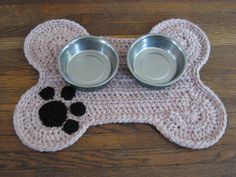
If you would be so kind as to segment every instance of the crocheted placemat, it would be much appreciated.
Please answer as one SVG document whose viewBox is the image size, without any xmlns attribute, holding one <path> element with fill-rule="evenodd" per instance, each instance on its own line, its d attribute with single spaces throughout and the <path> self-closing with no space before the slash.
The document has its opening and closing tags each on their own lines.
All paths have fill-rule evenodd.
<svg viewBox="0 0 236 177">
<path fill-rule="evenodd" d="M 24 50 L 26 57 L 31 65 L 38 71 L 40 76 L 38 83 L 27 91 L 20 99 L 16 107 L 14 114 L 14 126 L 17 134 L 23 143 L 29 147 L 39 151 L 55 151 L 63 149 L 73 144 L 85 133 L 86 129 L 92 126 L 110 123 L 145 123 L 153 125 L 163 135 L 171 141 L 182 146 L 195 149 L 199 149 L 208 147 L 216 143 L 221 137 L 225 130 L 227 121 L 225 108 L 219 98 L 209 88 L 204 85 L 200 79 L 199 70 L 207 61 L 210 53 L 210 45 L 207 37 L 199 27 L 189 21 L 180 19 L 171 19 L 162 22 L 152 28 L 151 33 L 157 33 L 165 35 L 176 40 L 182 45 L 186 52 L 188 60 L 187 70 L 181 79 L 171 86 L 164 89 L 151 89 L 140 86 L 129 72 L 125 61 L 127 50 L 134 39 L 124 39 L 106 37 L 114 46 L 119 51 L 120 61 L 119 72 L 105 88 L 92 92 L 88 92 L 76 91 L 65 82 L 57 71 L 57 58 L 60 51 L 65 44 L 76 37 L 90 34 L 80 25 L 72 21 L 62 19 L 48 21 L 35 27 L 25 39 Z"/>
</svg>

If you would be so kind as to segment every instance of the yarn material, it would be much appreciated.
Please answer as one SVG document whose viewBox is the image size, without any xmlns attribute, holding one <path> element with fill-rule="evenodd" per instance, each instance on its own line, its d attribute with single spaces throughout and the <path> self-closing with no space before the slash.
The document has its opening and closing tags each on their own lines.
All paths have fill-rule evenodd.
<svg viewBox="0 0 236 177">
<path fill-rule="evenodd" d="M 204 32 L 196 25 L 184 19 L 172 19 L 164 21 L 158 24 L 151 29 L 150 33 L 158 33 L 174 39 L 180 43 L 187 54 L 188 62 L 186 71 L 180 80 L 168 87 L 159 90 L 146 88 L 138 84 L 129 72 L 126 63 L 126 57 L 127 51 L 134 39 L 105 37 L 106 40 L 110 41 L 119 53 L 120 61 L 119 69 L 117 74 L 105 88 L 91 92 L 76 91 L 75 94 L 69 88 L 69 94 L 62 94 L 62 90 L 67 84 L 60 75 L 57 69 L 57 58 L 64 45 L 73 39 L 80 36 L 90 35 L 81 25 L 72 21 L 64 19 L 46 21 L 34 28 L 25 39 L 24 48 L 25 55 L 29 62 L 35 69 L 39 71 L 39 79 L 38 83 L 23 94 L 15 108 L 13 120 L 16 133 L 22 142 L 27 146 L 38 151 L 56 151 L 61 150 L 75 143 L 86 131 L 88 127 L 110 123 L 144 123 L 152 125 L 165 137 L 171 141 L 181 146 L 194 149 L 199 149 L 206 148 L 215 144 L 224 134 L 227 122 L 227 118 L 226 111 L 222 102 L 215 93 L 202 83 L 199 72 L 203 65 L 207 62 L 210 52 L 210 44 L 208 39 Z M 64 127 L 48 127 L 44 125 L 40 119 L 39 110 L 50 101 L 55 101 L 62 102 L 67 108 L 66 123 L 63 124 Z M 82 104 L 87 108 L 81 108 L 78 113 L 73 107 L 69 107 L 77 102 Z M 54 89 L 54 93 L 49 89 L 49 94 L 40 91 L 49 87 Z M 49 100 L 42 99 L 39 93 L 48 99 L 54 94 L 53 98 Z M 74 111 L 78 116 L 71 113 L 70 109 Z M 84 114 L 80 114 L 81 110 Z"/>
</svg>

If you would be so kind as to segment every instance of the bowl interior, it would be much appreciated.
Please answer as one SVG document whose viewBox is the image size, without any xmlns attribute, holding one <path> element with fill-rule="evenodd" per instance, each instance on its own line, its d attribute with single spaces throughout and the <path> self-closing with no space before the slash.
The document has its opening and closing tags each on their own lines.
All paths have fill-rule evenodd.
<svg viewBox="0 0 236 177">
<path fill-rule="evenodd" d="M 73 85 L 80 87 L 98 87 L 103 85 L 109 81 L 113 77 L 117 71 L 119 63 L 118 55 L 110 43 L 103 39 L 99 37 L 88 36 L 86 37 L 79 38 L 72 41 L 65 46 L 61 52 L 58 61 L 58 67 L 61 74 L 65 80 Z M 95 76 L 96 80 L 92 80 Z"/>
<path fill-rule="evenodd" d="M 147 35 L 140 38 L 135 41 L 129 50 L 127 58 L 127 63 L 130 70 L 134 77 L 143 83 L 146 84 L 153 86 L 166 86 L 171 84 L 178 80 L 184 72 L 184 71 L 186 67 L 186 63 L 187 61 L 184 53 L 182 47 L 174 41 L 164 36 L 153 34 L 149 35 Z M 142 51 L 146 51 L 144 50 L 159 50 L 159 53 L 163 53 L 166 57 L 168 55 L 175 64 L 176 69 L 173 74 L 173 77 L 167 82 L 160 82 L 154 83 L 148 80 L 146 80 L 139 76 L 135 71 L 135 60 L 137 61 L 138 57 Z M 164 68 L 160 68 L 158 69 L 162 69 Z"/>
</svg>

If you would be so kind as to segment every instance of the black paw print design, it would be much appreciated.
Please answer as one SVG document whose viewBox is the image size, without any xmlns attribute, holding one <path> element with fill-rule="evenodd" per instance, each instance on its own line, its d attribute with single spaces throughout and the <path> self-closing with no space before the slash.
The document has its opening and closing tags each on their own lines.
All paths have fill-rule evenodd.
<svg viewBox="0 0 236 177">
<path fill-rule="evenodd" d="M 39 117 L 43 124 L 44 125 L 48 127 L 61 127 L 62 125 L 62 129 L 65 133 L 69 134 L 72 134 L 77 131 L 79 127 L 79 123 L 76 121 L 71 119 L 67 119 L 67 113 L 68 109 L 64 103 L 62 101 L 52 100 L 53 101 L 49 101 L 40 108 L 38 114 L 39 112 Z M 72 114 L 76 116 L 81 116 L 85 114 L 86 110 L 86 109 L 85 105 L 81 102 L 76 102 L 71 104 L 69 109 Z M 61 97 L 65 100 L 72 100 L 72 99 L 75 95 L 75 90 L 72 86 L 67 86 L 62 89 L 61 93 Z M 39 92 L 39 95 L 45 100 L 50 100 L 54 98 L 55 92 L 53 88 L 51 87 L 47 87 L 45 88 Z"/>
</svg>

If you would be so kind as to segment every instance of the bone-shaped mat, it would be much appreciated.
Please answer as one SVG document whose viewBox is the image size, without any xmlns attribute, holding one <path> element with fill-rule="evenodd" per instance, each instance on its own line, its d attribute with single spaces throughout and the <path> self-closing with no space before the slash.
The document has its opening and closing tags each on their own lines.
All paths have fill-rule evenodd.
<svg viewBox="0 0 236 177">
<path fill-rule="evenodd" d="M 112 123 L 145 123 L 153 125 L 160 133 L 171 141 L 182 146 L 195 149 L 199 149 L 208 147 L 216 143 L 222 136 L 225 130 L 227 121 L 225 108 L 221 101 L 209 88 L 204 85 L 200 79 L 199 70 L 208 61 L 210 50 L 210 45 L 207 37 L 199 27 L 189 21 L 180 19 L 171 19 L 162 22 L 152 28 L 151 33 L 157 33 L 165 35 L 176 40 L 182 45 L 186 52 L 188 60 L 187 70 L 181 79 L 171 86 L 164 89 L 151 89 L 140 86 L 130 74 L 125 62 L 127 50 L 134 39 L 114 38 L 106 37 L 119 52 L 120 60 L 119 72 L 105 88 L 92 92 L 75 91 L 72 87 L 68 86 L 59 74 L 57 68 L 57 58 L 62 47 L 68 42 L 77 37 L 90 34 L 84 28 L 77 23 L 63 19 L 48 21 L 39 25 L 32 30 L 25 40 L 24 46 L 24 50 L 26 57 L 31 65 L 38 71 L 40 76 L 38 83 L 27 91 L 21 98 L 16 107 L 14 114 L 14 124 L 16 132 L 23 143 L 29 147 L 39 151 L 55 151 L 63 149 L 75 143 L 85 132 L 91 126 Z"/>
</svg>

